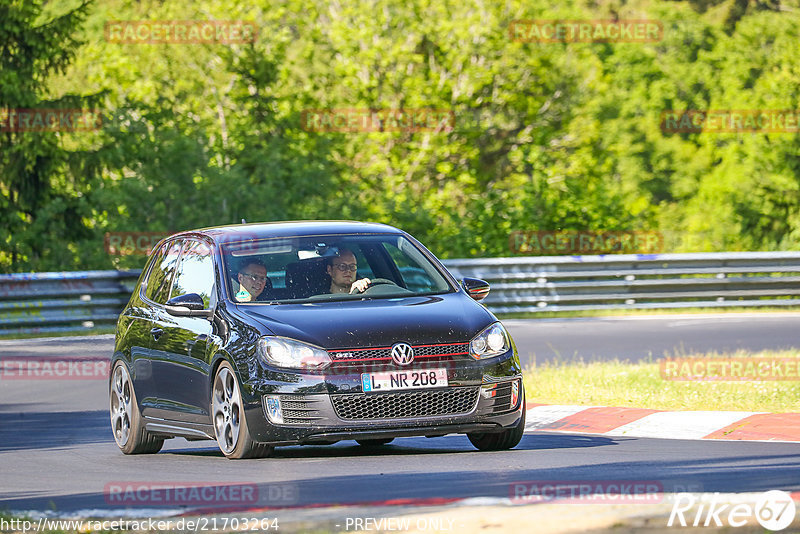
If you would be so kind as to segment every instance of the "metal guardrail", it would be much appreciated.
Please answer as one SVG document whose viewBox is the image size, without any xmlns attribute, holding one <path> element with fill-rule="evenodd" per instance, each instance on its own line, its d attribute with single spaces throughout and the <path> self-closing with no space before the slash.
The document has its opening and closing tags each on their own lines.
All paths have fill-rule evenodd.
<svg viewBox="0 0 800 534">
<path fill-rule="evenodd" d="M 29 334 L 85 330 L 95 330 L 101 327 L 115 324 L 120 312 L 127 302 L 140 273 L 139 271 L 82 271 L 76 272 L 28 273 L 0 275 L 0 335 L 19 333 Z"/>
<path fill-rule="evenodd" d="M 487 280 L 491 285 L 491 292 L 483 302 L 495 313 L 615 309 L 649 309 L 695 307 L 705 308 L 743 306 L 800 306 L 800 252 L 744 252 L 729 253 L 578 256 L 553 256 L 447 260 L 443 262 L 456 278 L 471 277 Z M 140 271 L 85 271 L 58 273 L 31 273 L 0 275 L 0 334 L 93 330 L 114 324 L 120 311 L 127 302 Z"/>
<path fill-rule="evenodd" d="M 468 276 L 487 280 L 491 285 L 491 292 L 483 302 L 495 313 L 624 309 L 705 308 L 743 306 L 800 306 L 800 287 L 800 252 L 738 252 L 734 253 L 708 253 L 537 257 L 455 260 L 445 262 L 448 269 L 458 278 Z"/>
</svg>

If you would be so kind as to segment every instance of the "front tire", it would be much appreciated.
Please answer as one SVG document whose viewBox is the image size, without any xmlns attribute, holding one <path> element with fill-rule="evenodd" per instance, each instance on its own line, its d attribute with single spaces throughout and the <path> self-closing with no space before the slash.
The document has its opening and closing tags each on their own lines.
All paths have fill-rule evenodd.
<svg viewBox="0 0 800 534">
<path fill-rule="evenodd" d="M 223 454 L 228 458 L 233 459 L 256 458 L 268 456 L 272 451 L 274 447 L 254 441 L 251 436 L 247 424 L 239 384 L 233 369 L 226 360 L 218 367 L 214 380 L 212 390 L 212 420 L 218 445 Z"/>
<path fill-rule="evenodd" d="M 522 398 L 523 405 L 521 418 L 516 426 L 504 431 L 497 433 L 468 433 L 467 436 L 470 442 L 478 449 L 482 451 L 495 451 L 511 449 L 520 443 L 525 430 L 526 412 L 524 405 L 525 401 L 524 392 Z"/>
<path fill-rule="evenodd" d="M 120 449 L 124 454 L 151 454 L 156 453 L 162 448 L 164 439 L 155 436 L 146 430 L 143 424 L 131 379 L 126 366 L 122 361 L 118 361 L 113 368 L 111 376 L 112 378 L 109 389 L 111 426 L 115 441 Z"/>
</svg>

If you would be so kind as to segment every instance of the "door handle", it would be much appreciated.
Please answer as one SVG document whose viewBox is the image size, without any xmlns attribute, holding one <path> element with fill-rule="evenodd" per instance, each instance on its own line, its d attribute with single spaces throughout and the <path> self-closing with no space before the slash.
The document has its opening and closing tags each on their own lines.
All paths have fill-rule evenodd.
<svg viewBox="0 0 800 534">
<path fill-rule="evenodd" d="M 155 341 L 156 339 L 156 342 L 163 333 L 163 329 L 162 329 L 158 327 L 153 327 L 150 331 Z"/>
</svg>

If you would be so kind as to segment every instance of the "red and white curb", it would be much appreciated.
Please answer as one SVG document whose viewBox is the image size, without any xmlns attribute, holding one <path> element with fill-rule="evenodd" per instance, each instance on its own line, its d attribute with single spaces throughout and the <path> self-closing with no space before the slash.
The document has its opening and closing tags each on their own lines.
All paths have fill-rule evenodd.
<svg viewBox="0 0 800 534">
<path fill-rule="evenodd" d="M 776 413 L 716 411 L 666 411 L 638 408 L 560 405 L 544 405 L 527 403 L 526 432 L 539 431 L 574 433 L 601 434 L 610 436 L 679 439 L 702 439 L 755 441 L 800 442 L 800 413 Z"/>
</svg>

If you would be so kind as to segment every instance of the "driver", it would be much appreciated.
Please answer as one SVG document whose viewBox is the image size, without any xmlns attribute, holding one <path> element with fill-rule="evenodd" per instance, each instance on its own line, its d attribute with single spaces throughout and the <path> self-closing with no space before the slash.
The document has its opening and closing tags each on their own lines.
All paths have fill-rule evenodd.
<svg viewBox="0 0 800 534">
<path fill-rule="evenodd" d="M 271 289 L 272 285 L 267 276 L 267 270 L 265 265 L 261 260 L 255 259 L 247 259 L 242 265 L 237 275 L 237 279 L 240 285 L 240 289 L 236 296 L 237 302 L 248 302 L 265 300 L 266 296 L 265 289 Z"/>
<path fill-rule="evenodd" d="M 334 294 L 341 293 L 360 293 L 365 291 L 369 287 L 371 280 L 367 278 L 356 280 L 357 262 L 354 254 L 351 250 L 342 248 L 337 256 L 330 258 L 327 265 L 327 272 L 331 279 L 330 293 Z"/>
</svg>

